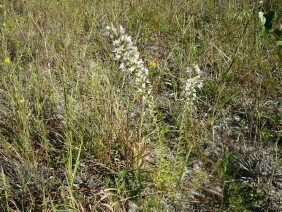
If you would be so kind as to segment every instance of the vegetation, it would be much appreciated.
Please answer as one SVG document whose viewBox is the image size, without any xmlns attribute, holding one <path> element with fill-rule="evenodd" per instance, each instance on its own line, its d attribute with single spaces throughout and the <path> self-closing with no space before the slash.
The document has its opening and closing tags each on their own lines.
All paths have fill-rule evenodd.
<svg viewBox="0 0 282 212">
<path fill-rule="evenodd" d="M 282 171 L 281 164 L 282 106 L 281 37 L 282 9 L 280 0 L 253 1 L 178 0 L 164 1 L 130 0 L 105 1 L 93 0 L 2 0 L 0 4 L 0 161 L 0 211 L 199 211 L 277 211 L 281 210 Z"/>
</svg>

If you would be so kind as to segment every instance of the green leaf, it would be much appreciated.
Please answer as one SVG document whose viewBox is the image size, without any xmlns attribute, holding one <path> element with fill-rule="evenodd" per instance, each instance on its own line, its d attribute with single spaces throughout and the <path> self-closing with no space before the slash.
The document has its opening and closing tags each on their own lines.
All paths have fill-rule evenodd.
<svg viewBox="0 0 282 212">
<path fill-rule="evenodd" d="M 126 174 L 126 171 L 124 170 L 120 171 L 118 174 L 118 178 L 119 180 L 123 180 Z"/>
<path fill-rule="evenodd" d="M 281 30 L 278 28 L 276 28 L 273 32 L 277 38 L 277 39 L 281 39 L 282 41 L 282 30 Z"/>
<path fill-rule="evenodd" d="M 263 15 L 266 19 L 266 21 L 264 25 L 264 27 L 270 30 L 272 28 L 272 24 L 273 22 L 276 18 L 276 12 L 274 11 L 269 11 L 269 12 Z"/>
<path fill-rule="evenodd" d="M 265 37 L 268 33 L 269 35 L 269 31 L 271 31 L 265 27 L 264 26 L 260 33 L 260 36 Z"/>
<path fill-rule="evenodd" d="M 278 47 L 282 47 L 282 41 L 276 41 L 276 46 Z"/>
</svg>

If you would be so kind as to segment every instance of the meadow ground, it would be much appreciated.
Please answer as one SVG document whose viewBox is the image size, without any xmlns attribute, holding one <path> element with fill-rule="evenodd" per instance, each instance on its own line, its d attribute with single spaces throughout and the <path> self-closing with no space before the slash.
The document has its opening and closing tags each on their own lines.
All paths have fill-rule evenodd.
<svg viewBox="0 0 282 212">
<path fill-rule="evenodd" d="M 282 9 L 280 0 L 261 1 L 215 0 L 129 0 L 106 1 L 92 0 L 3 0 L 0 4 L 0 142 L 0 211 L 218 211 L 281 211 L 282 170 L 281 165 L 282 63 L 275 45 L 279 44 L 273 35 L 261 37 L 262 24 L 258 12 L 276 11 L 277 17 L 272 27 L 279 27 L 282 23 Z"/>
</svg>

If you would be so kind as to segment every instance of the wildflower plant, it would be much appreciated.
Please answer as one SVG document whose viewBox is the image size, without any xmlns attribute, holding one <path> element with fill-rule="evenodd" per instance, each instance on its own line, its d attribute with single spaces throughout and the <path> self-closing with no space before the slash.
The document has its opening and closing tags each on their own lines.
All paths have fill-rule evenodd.
<svg viewBox="0 0 282 212">
<path fill-rule="evenodd" d="M 148 101 L 153 98 L 151 94 L 152 87 L 148 77 L 149 71 L 145 66 L 143 61 L 140 57 L 137 47 L 133 44 L 132 37 L 126 34 L 124 29 L 121 25 L 119 28 L 114 27 L 112 23 L 111 26 L 107 26 L 106 29 L 107 30 L 106 34 L 112 39 L 112 43 L 114 48 L 113 52 L 114 54 L 114 60 L 119 61 L 119 69 L 123 72 L 125 76 L 133 77 L 134 86 L 138 94 L 141 95 L 143 100 Z"/>
<path fill-rule="evenodd" d="M 152 93 L 152 86 L 149 77 L 149 71 L 140 57 L 139 51 L 132 41 L 132 37 L 126 34 L 124 28 L 121 26 L 117 28 L 112 25 L 106 27 L 106 35 L 111 39 L 113 47 L 113 52 L 114 60 L 118 62 L 119 66 L 119 70 L 123 73 L 123 79 L 124 79 L 122 87 L 127 86 L 125 94 L 130 100 L 131 107 L 124 105 L 123 113 L 127 118 L 130 113 L 130 120 L 127 120 L 129 124 L 134 131 L 131 130 L 129 137 L 135 137 L 137 142 L 132 142 L 130 146 L 133 146 L 133 152 L 138 162 L 145 154 L 145 145 L 152 139 L 147 137 L 148 135 L 152 136 L 150 123 L 153 119 L 154 122 L 154 99 Z M 144 147 L 140 149 L 140 145 Z M 133 88 L 132 90 L 127 88 Z"/>
<path fill-rule="evenodd" d="M 201 89 L 203 86 L 203 73 L 198 66 L 199 65 L 194 65 L 194 69 L 188 67 L 186 71 L 189 77 L 184 83 L 183 89 L 181 93 L 181 100 L 184 100 L 187 105 L 191 106 L 197 98 L 197 89 Z"/>
<path fill-rule="evenodd" d="M 148 62 L 148 66 L 153 69 L 157 67 L 157 62 L 153 60 Z"/>
<path fill-rule="evenodd" d="M 11 62 L 10 58 L 6 57 L 4 60 L 4 63 L 9 64 Z"/>
<path fill-rule="evenodd" d="M 112 41 L 114 58 L 119 64 L 119 68 L 124 74 L 124 78 L 128 83 L 133 85 L 135 92 L 134 101 L 141 102 L 142 109 L 141 110 L 141 125 L 144 125 L 143 121 L 145 116 L 153 117 L 154 111 L 154 105 L 153 101 L 154 99 L 151 93 L 152 89 L 152 86 L 149 79 L 149 72 L 148 68 L 144 65 L 144 61 L 140 57 L 138 49 L 134 44 L 132 40 L 132 37 L 126 34 L 124 29 L 121 25 L 119 28 L 114 27 L 112 23 L 111 26 L 106 26 L 106 35 L 110 37 Z M 133 111 L 133 115 L 135 112 L 135 116 L 137 111 Z"/>
</svg>

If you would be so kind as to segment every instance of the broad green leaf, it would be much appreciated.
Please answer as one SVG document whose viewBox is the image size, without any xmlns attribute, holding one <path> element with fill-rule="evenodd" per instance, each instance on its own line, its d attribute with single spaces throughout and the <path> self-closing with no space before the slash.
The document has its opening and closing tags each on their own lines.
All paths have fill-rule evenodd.
<svg viewBox="0 0 282 212">
<path fill-rule="evenodd" d="M 277 38 L 277 39 L 281 39 L 282 41 L 282 30 L 281 30 L 278 28 L 276 28 L 273 32 Z"/>
<path fill-rule="evenodd" d="M 265 27 L 264 26 L 260 33 L 260 36 L 265 37 L 268 33 L 269 35 L 269 31 L 271 31 Z"/>
<path fill-rule="evenodd" d="M 276 46 L 278 47 L 282 47 L 282 41 L 276 41 Z"/>
<path fill-rule="evenodd" d="M 266 21 L 264 25 L 265 27 L 266 28 L 270 30 L 272 28 L 272 24 L 273 22 L 276 18 L 276 12 L 274 11 L 270 11 L 266 14 L 264 14 L 264 16 L 266 19 Z"/>
</svg>

